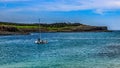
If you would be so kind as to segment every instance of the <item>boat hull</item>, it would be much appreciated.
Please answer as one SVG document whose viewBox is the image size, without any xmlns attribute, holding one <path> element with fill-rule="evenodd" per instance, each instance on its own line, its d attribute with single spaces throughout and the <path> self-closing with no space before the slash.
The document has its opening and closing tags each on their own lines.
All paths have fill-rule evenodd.
<svg viewBox="0 0 120 68">
<path fill-rule="evenodd" d="M 35 43 L 38 44 L 47 44 L 48 43 L 47 40 L 39 40 L 41 41 L 36 40 Z"/>
</svg>

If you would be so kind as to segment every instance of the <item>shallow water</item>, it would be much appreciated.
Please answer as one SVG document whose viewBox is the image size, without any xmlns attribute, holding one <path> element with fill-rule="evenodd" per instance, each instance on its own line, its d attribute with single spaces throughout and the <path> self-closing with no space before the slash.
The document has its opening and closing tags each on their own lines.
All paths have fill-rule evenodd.
<svg viewBox="0 0 120 68">
<path fill-rule="evenodd" d="M 39 45 L 34 43 L 34 42 L 37 38 L 39 34 L 37 33 L 33 33 L 30 35 L 18 35 L 0 36 L 0 68 L 120 68 L 120 32 L 118 31 L 114 32 L 91 32 L 73 33 L 42 33 L 42 38 L 48 40 L 49 43 L 47 44 Z"/>
</svg>

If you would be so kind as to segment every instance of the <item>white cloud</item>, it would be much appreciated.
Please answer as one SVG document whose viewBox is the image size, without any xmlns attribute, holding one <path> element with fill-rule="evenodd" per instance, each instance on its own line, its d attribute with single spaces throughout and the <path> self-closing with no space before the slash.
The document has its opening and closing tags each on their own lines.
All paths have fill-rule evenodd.
<svg viewBox="0 0 120 68">
<path fill-rule="evenodd" d="M 20 11 L 70 11 L 85 10 L 94 10 L 92 11 L 98 14 L 103 14 L 105 12 L 115 10 L 120 10 L 120 0 L 52 0 L 48 2 L 47 1 L 47 0 L 46 1 L 42 0 L 38 1 L 34 1 L 34 2 L 32 5 L 30 2 L 31 5 L 19 8 L 13 8 L 9 10 L 11 11 L 15 11 L 13 10 L 17 11 L 15 10 Z M 31 1 L 29 0 L 0 0 L 0 2 L 3 1 L 9 2 L 10 1 Z"/>
<path fill-rule="evenodd" d="M 54 2 L 50 4 L 45 4 L 43 5 L 47 5 L 49 6 L 44 6 L 45 9 L 48 10 L 46 9 L 53 11 L 69 11 L 84 10 L 95 10 L 96 13 L 98 13 L 102 14 L 104 11 L 105 9 L 105 11 L 110 10 L 119 10 L 120 8 L 120 0 L 74 0 L 74 1 L 68 0 L 64 1 L 66 0 L 59 2 Z M 65 3 L 68 2 L 69 2 L 70 1 L 70 3 Z"/>
<path fill-rule="evenodd" d="M 119 10 L 120 8 L 120 0 L 63 0 L 59 1 L 57 0 L 53 2 L 47 2 L 43 4 L 35 6 L 33 7 L 39 10 L 50 11 L 70 11 L 85 10 L 94 10 L 92 11 L 99 14 L 103 14 L 105 12 L 115 10 Z"/>
<path fill-rule="evenodd" d="M 104 14 L 104 10 L 100 9 L 98 9 L 93 12 L 99 14 L 103 15 Z"/>
</svg>

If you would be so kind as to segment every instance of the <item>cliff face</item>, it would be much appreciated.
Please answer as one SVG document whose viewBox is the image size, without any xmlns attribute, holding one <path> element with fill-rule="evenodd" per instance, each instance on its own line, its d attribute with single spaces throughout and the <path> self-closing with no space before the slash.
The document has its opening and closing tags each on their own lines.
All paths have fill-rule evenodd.
<svg viewBox="0 0 120 68">
<path fill-rule="evenodd" d="M 100 26 L 102 27 L 98 26 L 77 26 L 75 29 L 74 27 L 72 31 L 76 31 L 74 32 L 78 31 L 76 32 L 82 31 L 80 32 L 89 31 L 108 31 L 107 27 L 105 26 Z"/>
</svg>

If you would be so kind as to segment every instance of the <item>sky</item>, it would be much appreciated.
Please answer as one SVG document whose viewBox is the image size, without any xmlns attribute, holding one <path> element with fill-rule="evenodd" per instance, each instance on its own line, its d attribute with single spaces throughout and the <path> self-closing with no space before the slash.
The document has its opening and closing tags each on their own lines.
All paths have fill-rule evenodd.
<svg viewBox="0 0 120 68">
<path fill-rule="evenodd" d="M 39 17 L 40 18 L 42 23 L 46 23 L 63 22 L 77 22 L 89 25 L 102 26 L 108 26 L 109 29 L 114 30 L 120 30 L 120 0 L 0 0 L 0 21 L 8 22 L 25 23 L 34 23 L 38 22 Z"/>
</svg>

